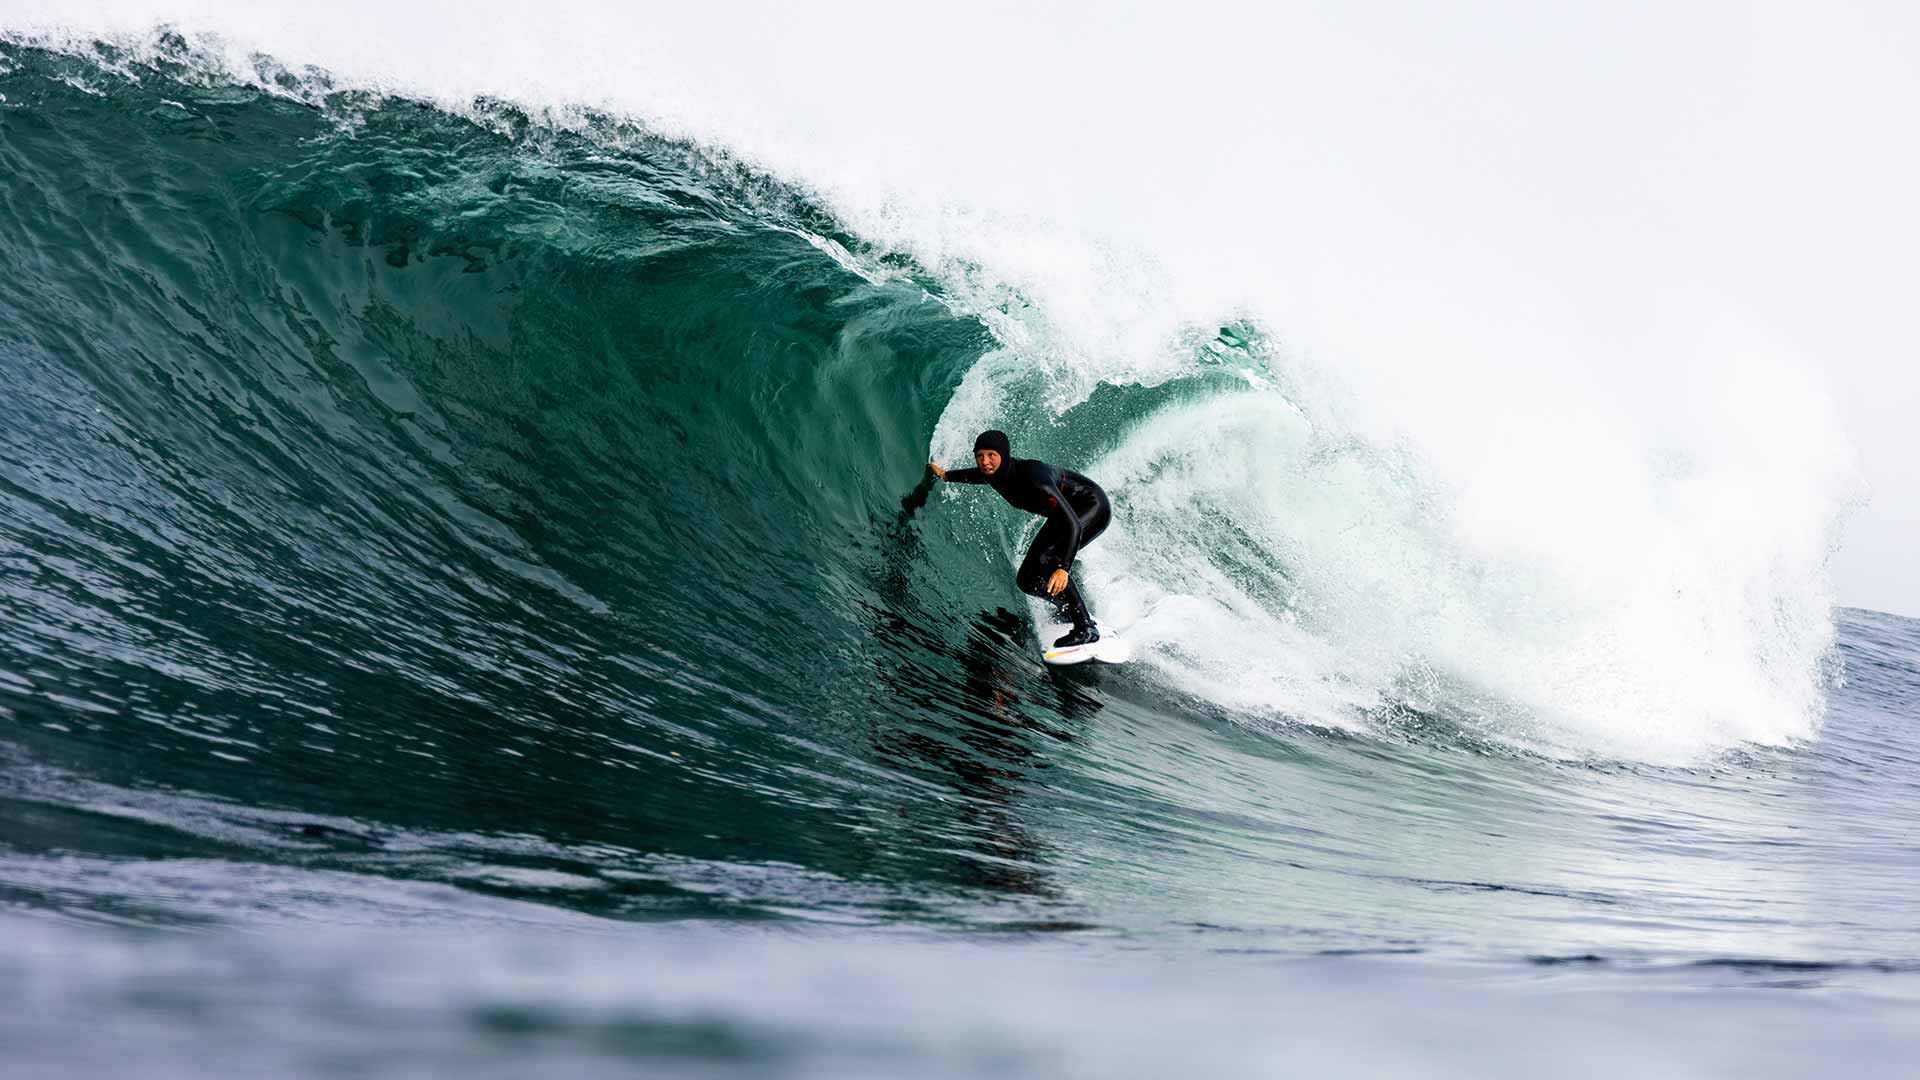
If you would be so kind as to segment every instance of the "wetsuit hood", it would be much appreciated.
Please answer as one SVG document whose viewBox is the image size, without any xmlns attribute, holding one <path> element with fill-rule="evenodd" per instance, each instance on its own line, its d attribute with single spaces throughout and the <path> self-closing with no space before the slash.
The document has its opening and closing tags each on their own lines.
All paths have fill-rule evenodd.
<svg viewBox="0 0 1920 1080">
<path fill-rule="evenodd" d="M 997 430 L 988 430 L 981 433 L 976 439 L 973 447 L 976 452 L 982 450 L 991 450 L 997 452 L 1005 462 L 1011 460 L 1012 456 L 1008 438 L 1004 432 Z"/>
</svg>

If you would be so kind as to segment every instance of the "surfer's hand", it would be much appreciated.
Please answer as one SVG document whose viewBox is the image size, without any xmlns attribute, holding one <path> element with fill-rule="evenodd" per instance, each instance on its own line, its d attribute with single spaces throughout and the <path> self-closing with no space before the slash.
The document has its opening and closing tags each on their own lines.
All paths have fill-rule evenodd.
<svg viewBox="0 0 1920 1080">
<path fill-rule="evenodd" d="M 937 478 L 944 479 L 946 470 L 936 463 L 929 462 L 928 467 Z"/>
<path fill-rule="evenodd" d="M 1050 577 L 1046 586 L 1049 595 L 1058 595 L 1068 586 L 1068 572 L 1063 569 L 1056 569 Z"/>
</svg>

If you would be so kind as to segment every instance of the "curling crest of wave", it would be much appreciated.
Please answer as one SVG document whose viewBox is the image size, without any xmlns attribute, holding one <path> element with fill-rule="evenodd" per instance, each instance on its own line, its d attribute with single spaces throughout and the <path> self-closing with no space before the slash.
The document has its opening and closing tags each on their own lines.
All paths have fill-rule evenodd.
<svg viewBox="0 0 1920 1080">
<path fill-rule="evenodd" d="M 1116 495 L 1116 525 L 1086 559 L 1091 589 L 1120 623 L 1139 618 L 1138 636 L 1169 683 L 1240 713 L 1343 727 L 1366 727 L 1405 705 L 1543 753 L 1679 763 L 1740 743 L 1776 744 L 1814 735 L 1823 711 L 1822 666 L 1832 640 L 1831 599 L 1823 566 L 1851 460 L 1843 447 L 1824 445 L 1825 420 L 1805 409 L 1798 423 L 1748 431 L 1714 456 L 1651 468 L 1592 430 L 1598 450 L 1586 461 L 1529 457 L 1537 435 L 1517 421 L 1504 471 L 1453 493 L 1431 485 L 1409 459 L 1317 427 L 1276 389 L 1256 387 L 1153 415 L 1093 468 Z M 1731 415 L 1778 417 L 1783 403 L 1806 400 L 1790 371 L 1750 361 L 1722 405 Z"/>
</svg>

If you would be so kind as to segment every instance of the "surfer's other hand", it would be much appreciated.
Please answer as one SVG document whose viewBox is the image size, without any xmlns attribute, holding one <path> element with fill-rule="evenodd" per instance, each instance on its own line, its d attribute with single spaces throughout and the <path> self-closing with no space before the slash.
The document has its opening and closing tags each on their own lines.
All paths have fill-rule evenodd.
<svg viewBox="0 0 1920 1080">
<path fill-rule="evenodd" d="M 928 462 L 928 468 L 936 477 L 944 479 L 946 470 L 936 463 Z"/>
<path fill-rule="evenodd" d="M 1057 595 L 1068 586 L 1068 573 L 1063 569 L 1056 569 L 1051 574 L 1046 587 L 1049 595 Z"/>
</svg>

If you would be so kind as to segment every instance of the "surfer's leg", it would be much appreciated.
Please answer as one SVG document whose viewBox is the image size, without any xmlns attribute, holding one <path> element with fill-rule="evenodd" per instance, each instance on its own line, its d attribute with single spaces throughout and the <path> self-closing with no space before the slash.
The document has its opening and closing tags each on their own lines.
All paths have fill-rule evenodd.
<svg viewBox="0 0 1920 1080">
<path fill-rule="evenodd" d="M 1080 544 L 1082 550 L 1105 531 L 1111 519 L 1111 504 L 1103 492 L 1096 492 L 1097 500 L 1091 509 L 1081 511 L 1082 529 Z"/>
<path fill-rule="evenodd" d="M 1069 583 L 1059 596 L 1051 598 L 1064 616 L 1071 621 L 1073 629 L 1055 641 L 1056 648 L 1083 644 L 1099 639 L 1100 635 L 1078 589 L 1076 580 L 1070 576 Z M 1093 506 L 1082 512 L 1082 529 L 1079 547 L 1081 552 L 1104 532 L 1111 520 L 1111 506 L 1104 493 L 1095 491 L 1097 500 Z"/>
<path fill-rule="evenodd" d="M 1083 600 L 1077 587 L 1070 579 L 1067 586 L 1057 595 L 1047 597 L 1055 606 L 1062 616 L 1076 628 L 1084 627 L 1092 624 L 1093 620 Z"/>
<path fill-rule="evenodd" d="M 1075 581 L 1070 576 L 1068 585 L 1056 596 L 1046 594 L 1045 581 L 1060 564 L 1060 554 L 1064 546 L 1064 537 L 1055 532 L 1050 536 L 1050 528 L 1043 527 L 1022 565 L 1020 578 L 1022 590 L 1048 600 L 1077 630 L 1092 625 L 1093 621 Z M 1111 505 L 1103 493 L 1097 493 L 1097 502 L 1090 508 L 1075 507 L 1082 515 L 1081 537 L 1079 546 L 1082 551 L 1107 528 L 1111 518 Z"/>
<path fill-rule="evenodd" d="M 1016 584 L 1021 591 L 1034 596 L 1047 597 L 1045 586 L 1052 570 L 1058 568 L 1060 561 L 1060 550 L 1064 544 L 1064 538 L 1056 528 L 1049 524 L 1043 526 L 1032 542 L 1016 574 Z"/>
<path fill-rule="evenodd" d="M 1053 571 L 1059 567 L 1066 538 L 1049 524 L 1043 527 L 1035 538 L 1016 575 L 1016 582 L 1021 591 L 1047 601 L 1054 606 L 1062 618 L 1072 623 L 1077 628 L 1089 625 L 1092 620 L 1076 586 L 1070 579 L 1068 586 L 1057 595 L 1048 594 L 1046 586 Z"/>
</svg>

